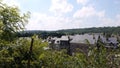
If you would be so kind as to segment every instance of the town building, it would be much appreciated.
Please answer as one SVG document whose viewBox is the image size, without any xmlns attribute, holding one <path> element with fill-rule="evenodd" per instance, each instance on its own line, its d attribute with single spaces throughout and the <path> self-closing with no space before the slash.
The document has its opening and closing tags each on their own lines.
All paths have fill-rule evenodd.
<svg viewBox="0 0 120 68">
<path fill-rule="evenodd" d="M 97 45 L 98 41 L 99 40 L 106 45 L 103 45 L 107 48 L 118 48 L 118 46 L 119 42 L 118 42 L 116 37 L 111 37 L 107 38 L 103 35 L 99 33 L 95 34 L 86 34 L 78 35 L 80 34 L 73 35 L 69 35 L 63 36 L 60 38 L 55 37 L 51 38 L 49 38 L 50 46 L 50 48 L 58 50 L 65 49 L 69 50 L 71 53 L 78 52 L 83 52 L 88 53 L 89 47 L 95 47 Z"/>
</svg>

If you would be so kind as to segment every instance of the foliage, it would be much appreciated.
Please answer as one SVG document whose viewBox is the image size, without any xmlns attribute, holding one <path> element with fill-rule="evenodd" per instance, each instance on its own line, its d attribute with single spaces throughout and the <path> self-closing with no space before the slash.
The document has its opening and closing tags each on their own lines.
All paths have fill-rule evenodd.
<svg viewBox="0 0 120 68">
<path fill-rule="evenodd" d="M 66 50 L 63 50 L 59 51 L 48 49 L 50 50 L 45 50 L 44 47 L 47 47 L 48 43 L 46 42 L 42 42 L 42 39 L 34 37 L 33 49 L 32 54 L 33 55 L 29 56 L 29 48 L 30 48 L 31 38 L 27 38 L 27 37 L 25 38 L 19 38 L 18 40 L 11 42 L 4 42 L 0 43 L 0 66 L 3 68 L 7 67 L 8 68 L 25 67 L 25 68 L 27 67 L 28 59 L 29 57 L 31 58 L 30 67 L 35 68 L 102 68 L 111 68 L 115 67 L 115 68 L 120 66 L 120 57 L 117 55 L 120 55 L 119 50 L 120 52 L 120 49 L 106 49 L 103 44 L 100 44 L 100 47 L 98 51 L 97 47 L 91 47 L 89 50 L 88 56 L 82 52 L 78 52 L 76 53 L 72 56 L 68 55 Z"/>
<path fill-rule="evenodd" d="M 22 31 L 17 33 L 17 36 L 20 37 L 32 37 L 34 34 L 39 35 L 40 38 L 45 39 L 49 37 L 49 36 L 54 37 L 61 37 L 61 36 L 66 34 L 64 33 L 58 32 L 46 31 L 42 31 L 33 30 L 29 31 Z"/>
<path fill-rule="evenodd" d="M 0 55 L 1 53 L 0 58 L 0 66 L 4 68 L 5 67 L 9 68 L 18 67 L 27 67 L 27 61 L 29 57 L 30 57 L 28 51 L 29 53 L 30 43 L 31 38 L 21 38 L 13 42 L 6 42 L 0 43 Z M 43 47 L 44 47 L 48 44 L 46 42 L 44 43 L 41 42 L 40 39 L 35 39 L 34 45 L 33 48 L 33 52 L 31 58 L 31 66 L 33 64 L 37 64 L 39 60 L 37 59 L 39 59 L 39 55 L 43 53 L 44 51 Z"/>
<path fill-rule="evenodd" d="M 28 20 L 29 16 L 29 13 L 23 14 L 22 15 L 20 11 L 17 7 L 9 6 L 5 5 L 7 4 L 3 4 L 0 0 L 0 38 L 3 40 L 9 41 L 13 40 L 14 36 L 15 38 L 15 33 L 19 31 L 23 30 L 25 25 Z"/>
<path fill-rule="evenodd" d="M 40 56 L 40 60 L 42 64 L 40 65 L 46 68 L 119 68 L 120 62 L 120 56 L 115 57 L 117 56 L 114 55 L 119 55 L 120 53 L 119 54 L 120 49 L 108 49 L 104 47 L 104 44 L 100 43 L 99 42 L 100 48 L 99 46 L 99 51 L 97 47 L 91 47 L 87 56 L 86 54 L 79 52 L 80 53 L 76 53 L 72 56 L 67 55 L 66 51 L 62 50 L 64 51 L 55 51 L 51 50 L 44 53 Z"/>
</svg>

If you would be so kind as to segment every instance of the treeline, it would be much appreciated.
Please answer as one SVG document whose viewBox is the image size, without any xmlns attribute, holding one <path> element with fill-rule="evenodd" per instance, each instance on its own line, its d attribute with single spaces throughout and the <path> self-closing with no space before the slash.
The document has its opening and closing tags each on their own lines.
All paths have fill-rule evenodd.
<svg viewBox="0 0 120 68">
<path fill-rule="evenodd" d="M 91 33 L 108 33 L 112 34 L 110 33 L 116 34 L 120 34 L 120 26 L 116 27 L 98 27 L 86 28 L 74 29 L 60 30 L 56 32 L 60 32 L 70 34 L 78 34 Z"/>
<path fill-rule="evenodd" d="M 29 37 L 34 35 L 34 34 L 38 35 L 43 38 L 47 38 L 49 36 L 53 36 L 62 37 L 60 36 L 68 34 L 71 35 L 78 34 L 91 33 L 101 33 L 114 34 L 120 34 L 120 26 L 116 27 L 99 27 L 87 28 L 73 29 L 60 30 L 56 31 L 43 31 L 37 30 L 25 31 L 19 32 L 17 35 L 20 37 Z"/>
<path fill-rule="evenodd" d="M 17 33 L 17 36 L 20 37 L 32 37 L 34 35 L 38 35 L 40 38 L 45 39 L 49 36 L 56 37 L 54 36 L 58 37 L 62 37 L 61 36 L 66 34 L 61 32 L 60 34 L 60 32 L 52 31 L 40 31 L 34 30 L 32 31 L 24 31 Z"/>
</svg>

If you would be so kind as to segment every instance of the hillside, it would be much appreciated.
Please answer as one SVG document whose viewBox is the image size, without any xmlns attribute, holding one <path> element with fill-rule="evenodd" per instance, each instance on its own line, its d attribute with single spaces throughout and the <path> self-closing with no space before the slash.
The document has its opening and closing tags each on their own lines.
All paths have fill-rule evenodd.
<svg viewBox="0 0 120 68">
<path fill-rule="evenodd" d="M 56 36 L 60 37 L 61 35 L 70 34 L 78 34 L 91 33 L 102 33 L 115 34 L 120 34 L 120 26 L 116 27 L 100 27 L 86 28 L 73 29 L 69 29 L 54 31 L 44 31 L 38 30 L 24 31 L 20 32 L 19 31 L 18 36 L 26 37 L 29 36 L 33 36 L 35 34 L 40 35 L 40 36 L 45 38 L 49 36 Z"/>
<path fill-rule="evenodd" d="M 60 30 L 56 32 L 59 32 L 71 34 L 75 34 L 78 33 L 76 34 L 80 33 L 78 34 L 85 33 L 112 33 L 117 34 L 115 33 L 120 33 L 120 26 L 116 27 L 100 27 L 86 28 L 74 29 Z"/>
</svg>

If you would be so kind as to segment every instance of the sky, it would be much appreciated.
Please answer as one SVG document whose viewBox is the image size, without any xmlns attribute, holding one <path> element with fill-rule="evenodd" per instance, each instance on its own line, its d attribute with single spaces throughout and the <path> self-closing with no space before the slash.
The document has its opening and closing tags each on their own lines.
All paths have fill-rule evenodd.
<svg viewBox="0 0 120 68">
<path fill-rule="evenodd" d="M 31 18 L 29 20 L 28 24 L 25 26 L 26 30 L 54 30 L 69 29 L 82 28 L 99 27 L 116 26 L 120 26 L 120 0 L 3 0 L 3 2 L 9 4 L 7 5 L 14 6 L 14 5 L 18 6 L 22 13 L 24 13 L 28 11 L 32 14 L 30 14 Z"/>
</svg>

